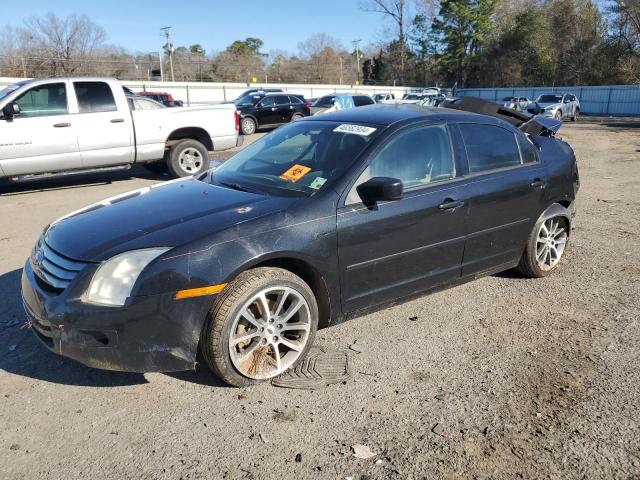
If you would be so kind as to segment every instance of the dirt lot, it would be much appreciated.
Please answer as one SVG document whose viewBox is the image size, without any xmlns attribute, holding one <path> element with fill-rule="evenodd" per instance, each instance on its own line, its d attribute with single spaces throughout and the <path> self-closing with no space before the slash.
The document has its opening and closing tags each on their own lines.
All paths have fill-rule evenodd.
<svg viewBox="0 0 640 480">
<path fill-rule="evenodd" d="M 640 241 L 640 123 L 566 125 L 561 132 L 577 151 L 582 182 L 577 223 L 560 271 L 545 280 L 527 280 L 506 272 L 351 321 L 319 332 L 316 343 L 343 350 L 356 340 L 364 346 L 362 354 L 350 351 L 354 375 L 350 381 L 313 392 L 275 388 L 269 385 L 243 390 L 224 387 L 203 367 L 196 372 L 173 374 L 117 374 L 93 370 L 47 352 L 22 325 L 19 284 L 22 265 L 43 226 L 57 217 L 90 202 L 159 180 L 140 171 L 111 176 L 108 183 L 79 179 L 73 182 L 23 185 L 0 196 L 0 479 L 144 478 L 488 478 L 505 479 L 522 478 L 640 478 Z M 379 455 L 366 461 L 353 457 L 351 446 L 364 443 Z"/>
</svg>

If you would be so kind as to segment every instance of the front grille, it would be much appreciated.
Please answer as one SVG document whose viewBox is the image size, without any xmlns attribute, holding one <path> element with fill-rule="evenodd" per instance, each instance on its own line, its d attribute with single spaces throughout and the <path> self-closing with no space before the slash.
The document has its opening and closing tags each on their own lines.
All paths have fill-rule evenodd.
<svg viewBox="0 0 640 480">
<path fill-rule="evenodd" d="M 84 267 L 86 263 L 71 259 L 56 252 L 48 245 L 44 239 L 40 239 L 34 250 L 32 257 L 32 265 L 35 273 L 44 284 L 58 293 L 64 290 Z"/>
</svg>

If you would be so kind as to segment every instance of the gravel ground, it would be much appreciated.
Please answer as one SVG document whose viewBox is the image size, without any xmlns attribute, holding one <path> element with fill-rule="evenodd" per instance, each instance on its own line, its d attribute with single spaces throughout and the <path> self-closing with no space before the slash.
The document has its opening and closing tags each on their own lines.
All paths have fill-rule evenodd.
<svg viewBox="0 0 640 480">
<path fill-rule="evenodd" d="M 640 323 L 640 256 L 638 237 L 640 230 L 640 123 L 605 121 L 565 126 L 561 132 L 577 151 L 582 183 L 576 227 L 559 271 L 544 280 L 528 280 L 507 272 L 437 293 L 318 332 L 316 344 L 344 350 L 357 339 L 363 353 L 350 351 L 354 376 L 347 382 L 311 392 L 263 386 L 242 390 L 225 387 L 202 366 L 195 372 L 172 374 L 119 374 L 93 370 L 47 352 L 25 328 L 18 294 L 21 267 L 42 227 L 54 218 L 93 201 L 159 180 L 138 170 L 111 176 L 109 182 L 94 182 L 89 178 L 10 187 L 0 199 L 0 479 L 171 478 L 462 478 L 615 478 L 640 479 Z M 352 456 L 352 445 L 365 444 L 377 455 L 365 461 Z"/>
</svg>

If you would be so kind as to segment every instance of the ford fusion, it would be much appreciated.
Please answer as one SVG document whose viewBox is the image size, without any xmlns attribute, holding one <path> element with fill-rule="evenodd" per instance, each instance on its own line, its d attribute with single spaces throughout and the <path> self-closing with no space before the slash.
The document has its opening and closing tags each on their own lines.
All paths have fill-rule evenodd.
<svg viewBox="0 0 640 480">
<path fill-rule="evenodd" d="M 198 349 L 211 369 L 223 380 L 235 386 L 246 386 L 278 376 L 301 360 L 311 346 L 317 329 L 419 294 L 515 267 L 525 276 L 542 277 L 557 269 L 569 237 L 578 183 L 576 159 L 569 145 L 553 136 L 559 122 L 517 114 L 501 115 L 498 104 L 466 104 L 464 99 L 454 107 L 434 109 L 405 105 L 380 105 L 340 111 L 291 123 L 263 137 L 218 167 L 199 176 L 162 183 L 102 201 L 65 216 L 45 228 L 26 263 L 22 278 L 22 300 L 34 333 L 50 350 L 96 368 L 141 372 L 195 369 Z"/>
</svg>

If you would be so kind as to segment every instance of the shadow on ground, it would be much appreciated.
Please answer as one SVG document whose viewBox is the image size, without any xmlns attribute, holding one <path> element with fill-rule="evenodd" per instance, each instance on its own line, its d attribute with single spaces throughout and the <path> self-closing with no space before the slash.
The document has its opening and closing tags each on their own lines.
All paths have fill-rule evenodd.
<svg viewBox="0 0 640 480">
<path fill-rule="evenodd" d="M 44 178 L 18 182 L 0 181 L 0 196 L 12 196 L 31 193 L 56 190 L 77 189 L 115 183 L 135 179 L 143 179 L 159 181 L 172 179 L 167 173 L 155 173 L 148 170 L 142 166 L 139 165 L 127 170 L 97 173 L 88 173 L 58 177 Z"/>
</svg>

